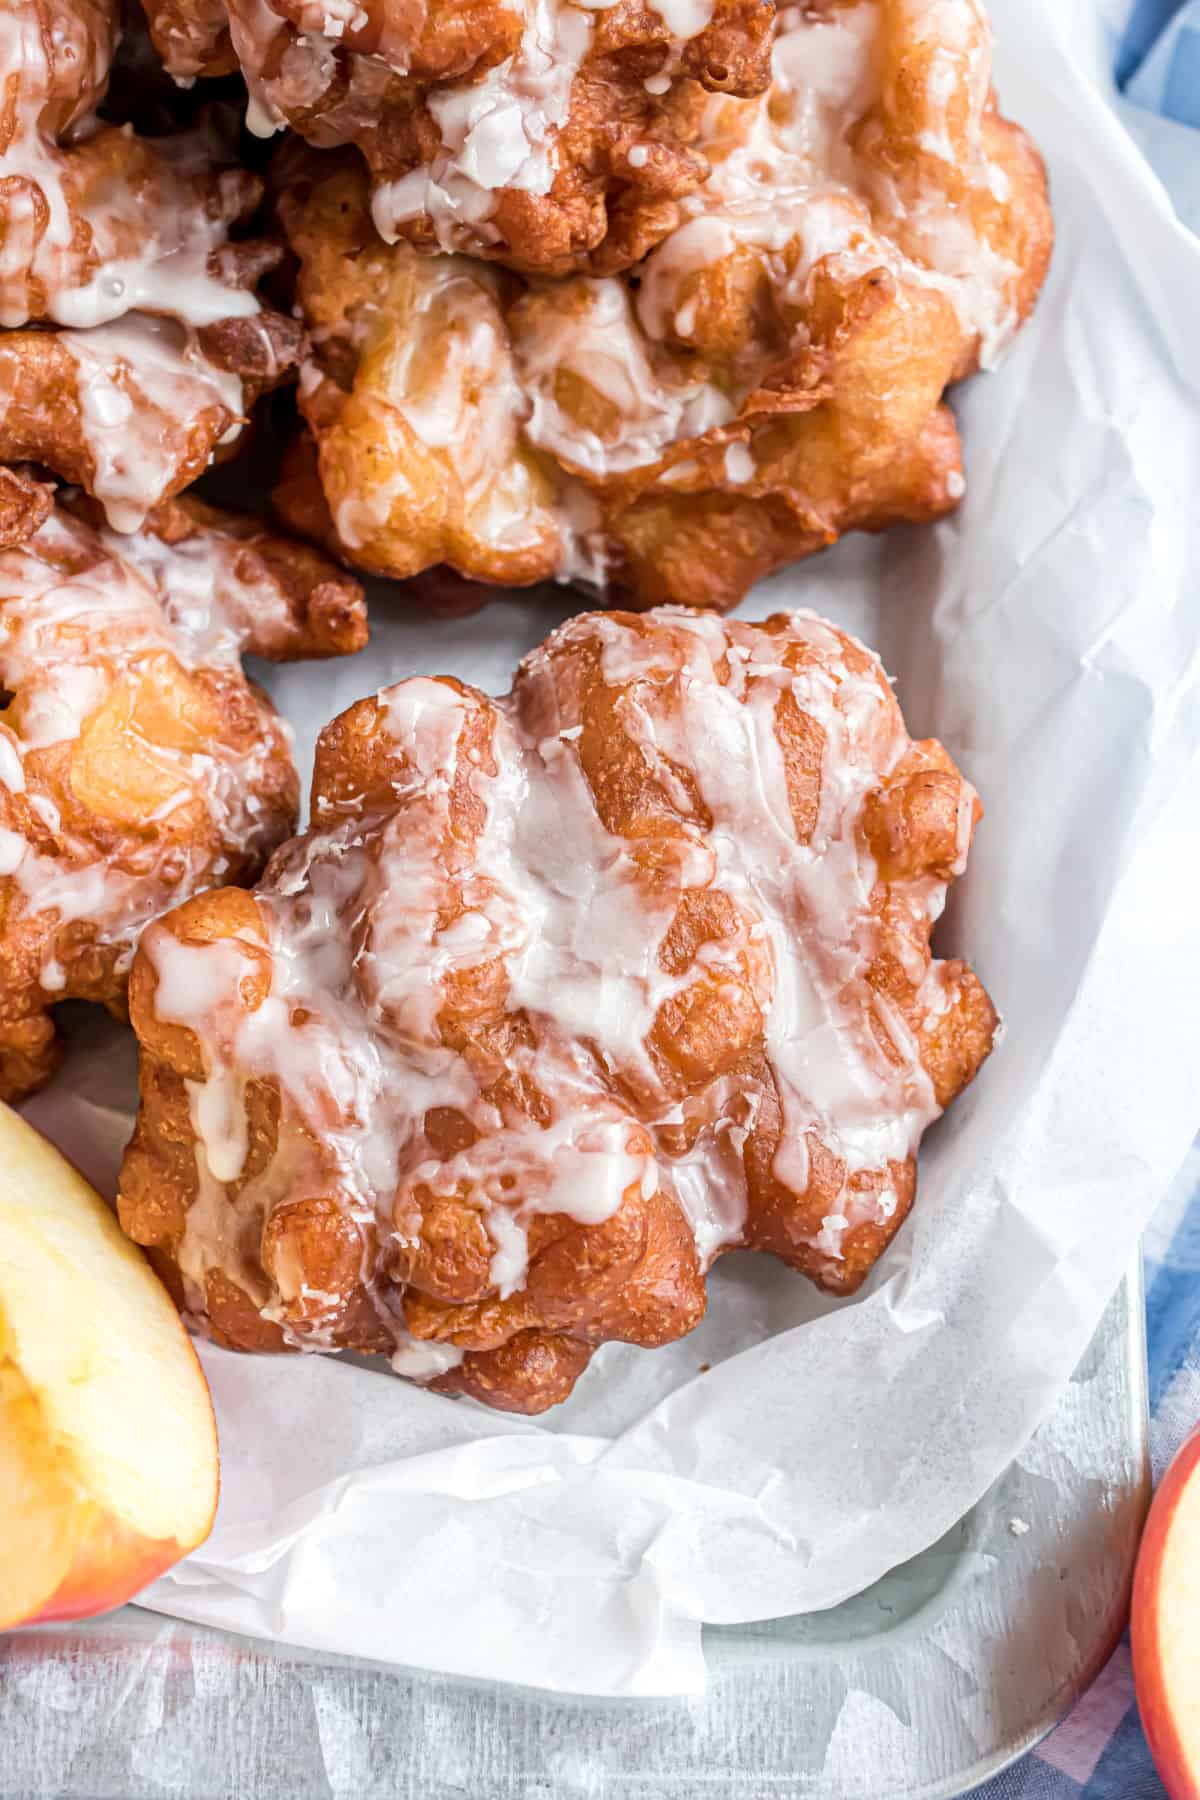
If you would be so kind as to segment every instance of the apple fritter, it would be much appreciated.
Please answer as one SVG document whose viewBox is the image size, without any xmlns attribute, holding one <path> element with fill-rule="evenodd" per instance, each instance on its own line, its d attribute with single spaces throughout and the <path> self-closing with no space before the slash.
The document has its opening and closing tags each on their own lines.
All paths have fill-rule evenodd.
<svg viewBox="0 0 1200 1800">
<path fill-rule="evenodd" d="M 357 145 L 370 171 L 375 222 L 386 239 L 405 237 L 425 247 L 467 251 L 545 275 L 626 268 L 672 228 L 680 202 L 703 182 L 708 165 L 696 146 L 706 90 L 746 96 L 766 89 L 774 0 L 518 0 L 353 0 L 150 0 L 146 13 L 165 67 L 184 80 L 241 66 L 251 89 L 250 128 L 267 134 L 288 124 L 317 148 Z"/>
<path fill-rule="evenodd" d="M 975 1073 L 991 1046 L 997 1015 L 968 966 L 931 957 L 930 930 L 967 855 L 980 804 L 939 743 L 911 741 L 880 663 L 857 642 L 807 613 L 744 624 L 681 608 L 576 617 L 521 663 L 511 693 L 496 700 L 453 679 L 412 678 L 355 705 L 325 728 L 318 745 L 310 830 L 279 850 L 255 890 L 219 889 L 186 902 L 145 931 L 132 971 L 129 1010 L 141 1044 L 141 1106 L 119 1185 L 121 1223 L 150 1253 L 183 1309 L 228 1346 L 249 1350 L 350 1348 L 387 1355 L 399 1373 L 515 1411 L 537 1412 L 565 1397 L 596 1346 L 612 1340 L 652 1347 L 686 1334 L 704 1314 L 706 1270 L 735 1246 L 767 1251 L 836 1294 L 855 1291 L 910 1211 L 921 1133 Z"/>
<path fill-rule="evenodd" d="M 35 461 L 105 500 L 114 525 L 133 530 L 148 510 L 202 473 L 219 444 L 234 439 L 258 394 L 295 371 L 304 336 L 296 321 L 264 307 L 253 290 L 282 254 L 280 245 L 230 235 L 245 226 L 261 200 L 262 182 L 235 163 L 233 138 L 214 116 L 173 137 L 148 140 L 97 118 L 95 108 L 104 95 L 119 17 L 118 0 L 12 0 L 0 18 L 0 461 Z"/>
<path fill-rule="evenodd" d="M 136 531 L 153 508 L 181 491 L 205 471 L 221 447 L 236 438 L 256 397 L 294 368 L 300 334 L 293 322 L 280 317 L 279 354 L 272 350 L 269 319 L 230 322 L 240 329 L 227 337 L 192 332 L 173 320 L 135 314 L 89 330 L 0 330 L 0 463 L 37 462 L 102 502 L 110 524 L 119 531 Z M 243 323 L 252 325 L 247 366 L 238 367 Z M 270 375 L 259 375 L 264 356 L 269 357 Z"/>
<path fill-rule="evenodd" d="M 377 235 L 366 182 L 352 161 L 292 169 L 279 209 L 300 265 L 298 300 L 313 342 L 300 387 L 312 447 L 296 454 L 280 500 L 287 516 L 367 570 L 404 578 L 440 562 L 483 583 L 575 580 L 646 606 L 669 600 L 725 610 L 765 573 L 831 544 L 845 531 L 935 519 L 955 506 L 965 490 L 957 428 L 944 399 L 949 384 L 996 360 L 1036 301 L 1053 240 L 1041 160 L 1021 131 L 998 114 L 989 84 L 989 31 L 975 0 L 857 0 L 786 11 L 775 39 L 771 90 L 760 99 L 707 98 L 701 137 L 711 176 L 680 204 L 676 226 L 627 274 L 531 280 L 465 255 L 430 256 Z"/>
<path fill-rule="evenodd" d="M 240 668 L 244 652 L 279 660 L 346 653 L 362 646 L 367 632 L 361 590 L 317 552 L 277 540 L 254 521 L 225 515 L 190 499 L 164 505 L 138 533 L 119 537 L 103 527 L 95 502 L 59 503 L 21 545 L 0 550 L 0 1030 L 0 1098 L 17 1099 L 45 1081 L 58 1058 L 50 1007 L 65 999 L 97 1000 L 122 1016 L 128 971 L 141 927 L 169 906 L 212 884 L 253 880 L 296 822 L 298 790 L 288 728 Z"/>
</svg>

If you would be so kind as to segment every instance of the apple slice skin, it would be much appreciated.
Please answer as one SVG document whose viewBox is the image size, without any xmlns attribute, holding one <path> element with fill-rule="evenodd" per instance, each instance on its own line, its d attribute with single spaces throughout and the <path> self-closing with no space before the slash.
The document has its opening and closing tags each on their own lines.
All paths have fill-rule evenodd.
<svg viewBox="0 0 1200 1800">
<path fill-rule="evenodd" d="M 1164 1671 L 1165 1661 L 1163 1601 L 1165 1588 L 1164 1573 L 1172 1531 L 1179 1529 L 1184 1505 L 1193 1513 L 1195 1556 L 1200 1562 L 1200 1429 L 1180 1449 L 1157 1490 L 1142 1539 L 1134 1579 L 1131 1615 L 1133 1669 L 1140 1716 L 1156 1766 L 1171 1800 L 1200 1800 L 1200 1614 L 1195 1618 L 1195 1674 L 1190 1706 L 1197 1725 L 1190 1745 L 1179 1732 L 1179 1707 L 1190 1702 L 1177 1694 L 1175 1707 Z"/>
<path fill-rule="evenodd" d="M 43 1430 L 36 1402 L 13 1365 L 0 1356 L 0 1433 L 23 1429 L 27 1438 L 27 1478 L 37 1487 L 49 1531 L 57 1528 L 59 1555 L 53 1560 L 64 1567 L 60 1581 L 34 1611 L 28 1610 L 27 1595 L 0 1594 L 0 1631 L 22 1624 L 57 1622 L 88 1617 L 117 1608 L 171 1567 L 194 1547 L 174 1540 L 151 1540 L 130 1529 L 81 1491 L 68 1462 Z"/>
<path fill-rule="evenodd" d="M 173 1540 L 145 1540 L 93 1506 L 88 1528 L 84 1532 L 73 1562 L 58 1589 L 34 1615 L 20 1622 L 26 1624 L 62 1622 L 90 1617 L 118 1608 L 182 1559 L 194 1546 L 184 1546 Z"/>
<path fill-rule="evenodd" d="M 215 1518 L 219 1481 L 216 1424 L 204 1374 L 174 1305 L 141 1251 L 124 1237 L 111 1210 L 57 1150 L 7 1107 L 0 1105 L 0 1165 L 6 1170 L 0 1200 L 0 1628 L 89 1617 L 123 1604 L 205 1540 Z M 77 1355 L 63 1364 L 88 1396 L 100 1393 L 107 1409 L 151 1392 L 143 1449 L 140 1435 L 117 1434 L 137 1484 L 161 1474 L 154 1455 L 164 1437 L 187 1451 L 184 1463 L 171 1463 L 179 1506 L 168 1503 L 161 1523 L 181 1526 L 180 1535 L 155 1535 L 146 1516 L 132 1524 L 97 1481 L 79 1429 L 79 1411 L 55 1405 L 62 1388 L 36 1367 L 48 1334 L 31 1331 L 30 1314 L 44 1299 L 56 1339 L 75 1344 Z M 137 1361 L 137 1374 L 116 1383 L 102 1373 L 108 1359 L 88 1352 L 107 1337 L 148 1353 Z M 162 1382 L 146 1373 L 147 1360 L 162 1364 Z M 5 1560 L 4 1515 L 10 1528 Z"/>
</svg>

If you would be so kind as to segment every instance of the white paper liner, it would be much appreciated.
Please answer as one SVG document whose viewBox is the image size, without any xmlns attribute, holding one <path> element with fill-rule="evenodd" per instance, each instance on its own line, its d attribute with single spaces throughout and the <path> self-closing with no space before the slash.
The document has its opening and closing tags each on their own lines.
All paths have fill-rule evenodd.
<svg viewBox="0 0 1200 1800">
<path fill-rule="evenodd" d="M 1047 154 L 1060 236 L 1040 309 L 999 372 L 956 393 L 966 444 L 968 499 L 948 523 L 853 541 L 762 586 L 743 610 L 753 618 L 790 603 L 817 608 L 877 647 L 894 676 L 911 731 L 939 735 L 982 793 L 988 813 L 937 945 L 970 957 L 1007 1017 L 1007 1036 L 975 1085 L 925 1140 L 915 1214 L 858 1299 L 836 1304 L 764 1257 L 732 1256 L 711 1276 L 709 1317 L 692 1337 L 659 1352 L 607 1346 L 567 1404 L 535 1424 L 426 1394 L 388 1375 L 325 1358 L 244 1358 L 203 1346 L 221 1429 L 224 1492 L 210 1542 L 142 1597 L 155 1610 L 295 1643 L 571 1692 L 665 1695 L 703 1685 L 700 1621 L 745 1621 L 831 1605 L 939 1538 L 1019 1452 L 1074 1366 L 1200 1119 L 1200 330 L 1200 249 L 1172 219 L 1165 197 L 1083 71 L 1091 9 L 994 0 L 999 93 Z M 476 619 L 422 623 L 394 593 L 375 604 L 373 648 L 351 661 L 269 674 L 307 754 L 319 725 L 366 690 L 411 672 L 451 672 L 502 691 L 517 658 L 566 612 L 561 599 L 496 603 Z M 28 1113 L 109 1189 L 127 1121 L 134 1057 L 117 1028 L 91 1018 L 66 1072 Z"/>
</svg>

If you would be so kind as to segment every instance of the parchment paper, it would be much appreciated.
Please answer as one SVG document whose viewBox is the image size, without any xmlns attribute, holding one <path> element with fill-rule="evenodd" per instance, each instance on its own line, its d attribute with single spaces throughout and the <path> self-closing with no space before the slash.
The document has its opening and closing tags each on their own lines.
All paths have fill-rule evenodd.
<svg viewBox="0 0 1200 1800">
<path fill-rule="evenodd" d="M 702 1685 L 701 1621 L 744 1621 L 832 1605 L 941 1536 L 1020 1450 L 1074 1366 L 1200 1119 L 1200 254 L 1084 71 L 1098 60 L 1090 6 L 993 0 L 1002 102 L 1035 133 L 1049 161 L 1060 238 L 1041 307 L 1000 371 L 960 390 L 969 497 L 944 525 L 854 541 L 757 589 L 745 614 L 806 604 L 861 635 L 884 655 L 914 734 L 938 734 L 982 793 L 988 812 L 938 945 L 970 956 L 1008 1019 L 1005 1039 L 974 1086 L 925 1140 L 915 1214 L 858 1299 L 833 1303 L 764 1258 L 732 1256 L 710 1277 L 710 1315 L 695 1335 L 666 1350 L 603 1349 L 568 1404 L 538 1423 L 489 1414 L 334 1358 L 249 1359 L 202 1347 L 221 1430 L 224 1495 L 207 1545 L 142 1597 L 154 1609 L 290 1642 L 567 1691 L 619 1694 L 683 1693 Z M 374 646 L 357 660 L 269 675 L 307 754 L 319 725 L 364 691 L 413 671 L 449 671 L 502 691 L 517 657 L 566 612 L 561 595 L 494 605 L 476 619 L 432 623 L 406 618 L 401 598 L 383 593 L 374 607 Z M 135 1064 L 127 1038 L 89 1016 L 67 1073 L 27 1110 L 111 1191 Z"/>
</svg>

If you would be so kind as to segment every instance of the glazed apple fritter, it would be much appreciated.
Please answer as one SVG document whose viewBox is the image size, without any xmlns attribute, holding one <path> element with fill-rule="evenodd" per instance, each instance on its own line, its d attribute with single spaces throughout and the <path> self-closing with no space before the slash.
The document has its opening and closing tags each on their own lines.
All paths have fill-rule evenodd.
<svg viewBox="0 0 1200 1800">
<path fill-rule="evenodd" d="M 279 541 L 253 521 L 225 515 L 188 498 L 152 512 L 142 532 L 118 537 L 83 500 L 71 511 L 60 501 L 23 545 L 0 550 L 0 1030 L 0 1098 L 18 1099 L 48 1078 L 58 1055 L 50 1009 L 62 999 L 93 999 L 122 1015 L 128 970 L 140 931 L 152 917 L 207 885 L 256 879 L 271 852 L 296 826 L 298 790 L 288 727 L 240 668 L 244 652 L 279 660 L 344 653 L 362 647 L 366 631 L 361 590 L 316 552 Z"/>
<path fill-rule="evenodd" d="M 498 701 L 453 679 L 412 678 L 350 708 L 319 739 L 310 829 L 277 852 L 256 890 L 219 889 L 187 901 L 146 930 L 132 970 L 129 1007 L 141 1046 L 141 1106 L 119 1185 L 122 1225 L 149 1252 L 183 1308 L 228 1346 L 251 1350 L 356 1348 L 389 1356 L 397 1372 L 516 1411 L 536 1412 L 564 1398 L 599 1343 L 661 1344 L 688 1332 L 704 1314 L 706 1270 L 735 1246 L 768 1251 L 837 1294 L 856 1289 L 913 1205 L 916 1149 L 924 1129 L 971 1078 L 991 1046 L 996 1014 L 968 966 L 931 958 L 929 932 L 967 855 L 979 803 L 939 743 L 911 741 L 879 662 L 851 638 L 803 612 L 752 625 L 670 607 L 644 615 L 595 614 L 571 620 L 520 665 L 512 692 Z"/>
<path fill-rule="evenodd" d="M 260 304 L 254 285 L 280 259 L 280 246 L 230 236 L 252 216 L 262 196 L 261 180 L 233 163 L 233 139 L 213 118 L 175 136 L 148 141 L 98 118 L 117 35 L 120 0 L 11 0 L 0 16 L 0 463 L 34 461 L 102 499 L 115 526 L 134 529 L 148 510 L 201 475 L 219 446 L 235 438 L 258 394 L 295 371 L 304 336 L 297 322 Z"/>
<path fill-rule="evenodd" d="M 706 90 L 743 95 L 762 93 L 768 82 L 773 0 L 582 0 L 425 0 L 149 0 L 150 27 L 167 69 L 184 79 L 242 68 L 251 92 L 250 125 L 264 134 L 289 125 L 317 148 L 357 145 L 370 172 L 374 221 L 385 238 L 406 237 L 426 248 L 465 250 L 538 273 L 605 272 L 631 265 L 678 222 L 678 201 L 698 188 L 709 168 L 697 144 Z"/>
<path fill-rule="evenodd" d="M 774 42 L 772 87 L 761 99 L 707 98 L 700 138 L 712 175 L 679 205 L 679 222 L 629 273 L 530 281 L 477 259 L 382 242 L 372 223 L 367 185 L 355 164 L 317 157 L 301 177 L 291 168 L 280 212 L 300 265 L 298 301 L 313 342 L 299 390 L 311 440 L 295 449 L 278 501 L 283 515 L 365 570 L 403 578 L 440 563 L 484 583 L 577 580 L 644 606 L 670 600 L 726 610 L 766 573 L 833 543 L 843 531 L 934 519 L 957 505 L 966 484 L 946 387 L 998 356 L 1036 301 L 1053 237 L 1040 158 L 1021 131 L 999 115 L 989 86 L 989 29 L 975 0 L 853 0 L 785 11 Z"/>
</svg>

